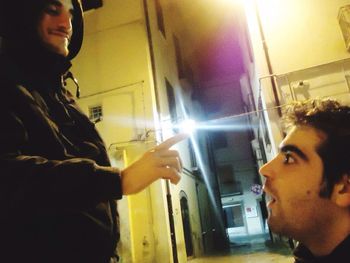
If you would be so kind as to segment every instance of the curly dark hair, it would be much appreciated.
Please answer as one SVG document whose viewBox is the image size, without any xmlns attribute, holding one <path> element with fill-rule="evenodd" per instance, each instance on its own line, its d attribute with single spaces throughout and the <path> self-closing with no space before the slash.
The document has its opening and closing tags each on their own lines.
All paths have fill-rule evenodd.
<svg viewBox="0 0 350 263">
<path fill-rule="evenodd" d="M 285 109 L 283 117 L 283 122 L 286 127 L 304 125 L 310 126 L 317 130 L 319 130 L 326 134 L 326 140 L 316 149 L 323 162 L 324 168 L 322 188 L 321 189 L 320 196 L 329 198 L 332 192 L 335 183 L 339 182 L 343 175 L 346 174 L 350 175 L 350 107 L 342 104 L 334 99 L 311 99 L 310 100 L 294 102 Z"/>
</svg>

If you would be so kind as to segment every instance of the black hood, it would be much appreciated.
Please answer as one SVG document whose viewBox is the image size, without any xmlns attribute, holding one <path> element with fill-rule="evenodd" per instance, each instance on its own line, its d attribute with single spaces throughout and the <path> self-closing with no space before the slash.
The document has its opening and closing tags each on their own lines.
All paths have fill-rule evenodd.
<svg viewBox="0 0 350 263">
<path fill-rule="evenodd" d="M 38 38 L 37 25 L 41 14 L 45 6 L 51 0 L 0 0 L 0 35 L 3 40 L 3 44 L 6 50 L 6 44 L 13 47 L 17 47 L 21 49 L 26 49 L 29 53 L 34 47 L 34 50 L 41 49 L 43 48 L 41 43 Z M 68 48 L 69 50 L 69 54 L 67 58 L 69 60 L 73 59 L 79 52 L 83 41 L 83 14 L 80 0 L 72 0 L 74 11 L 72 24 L 73 30 L 73 34 Z"/>
</svg>

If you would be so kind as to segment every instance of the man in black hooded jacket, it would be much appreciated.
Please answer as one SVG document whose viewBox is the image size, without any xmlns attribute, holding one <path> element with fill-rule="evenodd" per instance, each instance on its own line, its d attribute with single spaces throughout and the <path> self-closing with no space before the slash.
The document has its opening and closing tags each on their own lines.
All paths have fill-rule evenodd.
<svg viewBox="0 0 350 263">
<path fill-rule="evenodd" d="M 1 42 L 0 65 L 0 78 L 2 123 L 0 133 L 0 262 L 46 262 L 84 262 L 108 263 L 117 258 L 115 251 L 119 236 L 118 215 L 115 201 L 125 195 L 140 191 L 159 178 L 169 179 L 173 184 L 180 180 L 181 162 L 177 151 L 169 150 L 172 145 L 185 138 L 181 135 L 173 137 L 146 153 L 136 162 L 122 171 L 111 167 L 103 141 L 90 121 L 79 109 L 71 95 L 64 85 L 64 78 L 69 72 L 70 60 L 76 56 L 80 49 L 83 37 L 83 24 L 81 4 L 78 0 L 20 0 L 14 1 L 0 0 L 0 30 Z"/>
</svg>

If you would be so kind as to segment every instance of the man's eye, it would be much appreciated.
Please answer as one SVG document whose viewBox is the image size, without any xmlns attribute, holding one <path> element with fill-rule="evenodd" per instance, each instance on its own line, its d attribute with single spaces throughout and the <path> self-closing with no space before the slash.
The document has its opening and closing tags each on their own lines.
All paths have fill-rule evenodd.
<svg viewBox="0 0 350 263">
<path fill-rule="evenodd" d="M 283 163 L 288 164 L 290 164 L 295 163 L 295 159 L 288 153 L 287 152 L 284 156 L 284 160 Z"/>
<path fill-rule="evenodd" d="M 57 15 L 59 14 L 59 10 L 57 6 L 53 5 L 49 5 L 45 8 L 45 12 L 50 15 Z"/>
</svg>

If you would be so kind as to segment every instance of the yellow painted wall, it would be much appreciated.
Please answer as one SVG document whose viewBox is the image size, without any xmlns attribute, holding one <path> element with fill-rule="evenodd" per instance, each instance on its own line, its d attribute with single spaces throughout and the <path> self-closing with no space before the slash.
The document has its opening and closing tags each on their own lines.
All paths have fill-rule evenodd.
<svg viewBox="0 0 350 263">
<path fill-rule="evenodd" d="M 106 146 L 109 147 L 115 143 L 126 142 L 137 139 L 140 135 L 145 133 L 145 130 L 150 129 L 152 124 L 150 117 L 146 115 L 145 92 L 145 87 L 144 82 L 136 82 L 130 85 L 123 86 L 108 92 L 100 94 L 96 94 L 88 97 L 81 97 L 79 100 L 79 104 L 86 113 L 88 113 L 90 107 L 101 105 L 103 113 L 103 120 L 95 124 L 98 130 L 103 136 Z"/>
<path fill-rule="evenodd" d="M 153 227 L 155 223 L 153 219 L 153 210 L 150 189 L 148 188 L 139 193 L 131 196 L 127 196 L 128 204 L 128 208 L 130 220 L 129 219 L 130 229 L 129 227 L 131 242 L 132 262 L 141 262 L 150 263 L 155 262 L 155 237 L 153 231 Z M 154 143 L 147 144 L 143 143 L 135 143 L 125 146 L 127 166 L 140 157 L 142 153 L 146 151 L 154 145 Z M 127 262 L 126 260 L 121 262 Z"/>
<path fill-rule="evenodd" d="M 131 142 L 147 130 L 154 129 L 154 103 L 151 89 L 153 85 L 151 71 L 149 49 L 143 10 L 142 1 L 138 0 L 104 0 L 102 8 L 87 12 L 85 16 L 85 33 L 83 46 L 79 55 L 74 61 L 72 70 L 78 80 L 81 87 L 81 98 L 78 102 L 83 110 L 87 113 L 90 106 L 102 105 L 104 115 L 102 120 L 95 125 L 106 142 L 113 164 L 118 165 L 124 165 L 133 161 L 152 145 L 144 143 L 137 143 Z M 154 262 L 155 247 L 153 227 L 152 201 L 150 195 L 150 190 L 146 189 L 140 193 L 123 199 L 119 203 L 119 209 L 121 225 L 121 241 L 119 245 L 119 251 L 123 262 Z M 168 245 L 161 246 L 165 251 L 169 250 Z M 123 151 L 122 163 L 118 152 Z M 161 210 L 165 210 L 164 206 L 155 208 Z M 161 199 L 163 192 L 158 192 Z"/>
<path fill-rule="evenodd" d="M 79 55 L 74 59 L 72 71 L 79 82 L 81 89 L 81 97 L 78 102 L 82 109 L 88 114 L 88 107 L 102 105 L 104 115 L 103 120 L 95 124 L 106 143 L 113 165 L 121 167 L 131 163 L 154 144 L 154 133 L 151 132 L 150 143 L 141 143 L 132 141 L 147 130 L 154 130 L 157 125 L 157 121 L 154 117 L 156 106 L 154 98 L 152 73 L 148 40 L 144 15 L 143 4 L 141 0 L 104 0 L 102 8 L 85 13 L 85 33 L 83 46 Z M 172 261 L 169 221 L 165 193 L 165 181 L 158 181 L 142 192 L 119 201 L 119 209 L 121 225 L 121 241 L 118 248 L 123 262 L 149 263 L 158 262 L 164 263 Z M 201 255 L 201 234 L 194 179 L 185 176 L 180 184 L 171 188 L 174 210 L 179 262 L 187 262 L 182 226 L 179 198 L 179 191 L 184 190 L 189 198 L 190 211 L 192 212 L 191 221 L 194 243 L 195 255 Z M 164 88 L 164 75 L 175 85 L 179 85 L 174 59 L 173 49 L 170 36 L 169 41 L 160 39 L 155 48 L 158 69 L 157 82 Z M 167 102 L 164 89 L 160 92 L 161 102 L 161 112 L 162 119 L 168 119 Z M 74 92 L 74 86 L 69 82 L 69 89 Z M 186 151 L 186 147 L 182 146 L 182 150 Z M 165 133 L 165 138 L 171 135 Z M 147 1 L 150 5 L 154 1 Z M 153 26 L 155 17 L 153 13 Z"/>
</svg>

